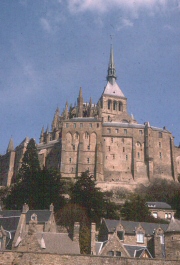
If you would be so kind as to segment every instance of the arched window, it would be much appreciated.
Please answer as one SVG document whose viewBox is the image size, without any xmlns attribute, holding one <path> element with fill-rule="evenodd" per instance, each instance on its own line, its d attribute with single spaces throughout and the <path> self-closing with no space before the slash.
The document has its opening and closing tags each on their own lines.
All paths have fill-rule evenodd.
<svg viewBox="0 0 180 265">
<path fill-rule="evenodd" d="M 108 108 L 110 111 L 111 107 L 111 100 L 108 100 Z"/>
<path fill-rule="evenodd" d="M 117 110 L 117 102 L 115 100 L 113 103 L 113 110 Z"/>
<path fill-rule="evenodd" d="M 123 106 L 122 102 L 119 102 L 119 111 L 123 111 Z"/>
</svg>

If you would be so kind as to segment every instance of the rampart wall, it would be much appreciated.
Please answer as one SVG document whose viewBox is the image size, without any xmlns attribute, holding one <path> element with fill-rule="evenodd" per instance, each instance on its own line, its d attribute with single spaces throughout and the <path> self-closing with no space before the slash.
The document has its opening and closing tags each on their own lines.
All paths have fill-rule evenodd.
<svg viewBox="0 0 180 265">
<path fill-rule="evenodd" d="M 6 251 L 4 252 L 0 252 L 0 265 L 83 265 L 95 265 L 93 264 L 100 265 L 139 265 L 143 264 L 144 265 L 179 265 L 180 261 L 176 260 L 171 260 L 149 259 L 141 259 L 114 257 L 89 256 L 81 255 L 60 255 L 43 253 L 23 252 L 18 252 Z"/>
</svg>

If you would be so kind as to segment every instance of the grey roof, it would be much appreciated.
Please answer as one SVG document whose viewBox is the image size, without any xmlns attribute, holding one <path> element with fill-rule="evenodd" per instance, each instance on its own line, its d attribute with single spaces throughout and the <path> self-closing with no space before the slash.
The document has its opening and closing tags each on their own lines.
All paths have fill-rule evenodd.
<svg viewBox="0 0 180 265">
<path fill-rule="evenodd" d="M 132 257 L 136 257 L 140 258 L 144 252 L 145 251 L 147 251 L 151 257 L 152 259 L 152 256 L 147 247 L 141 246 L 140 246 L 124 245 L 124 246 L 130 255 Z"/>
<path fill-rule="evenodd" d="M 51 213 L 51 211 L 49 210 L 29 210 L 26 215 L 26 221 L 28 224 L 31 219 L 31 216 L 34 212 L 37 216 L 38 222 L 41 223 L 47 222 L 49 220 Z M 4 217 L 15 217 L 20 216 L 22 212 L 20 211 L 22 210 L 2 210 L 4 211 L 0 211 L 0 218 L 1 216 Z"/>
<path fill-rule="evenodd" d="M 28 224 L 31 219 L 31 215 L 35 213 L 37 216 L 38 223 L 43 223 L 48 221 L 52 212 L 49 210 L 29 210 L 26 215 L 26 221 Z"/>
<path fill-rule="evenodd" d="M 45 232 L 41 233 L 37 233 L 37 236 L 39 244 L 41 245 L 41 239 L 43 238 L 45 244 L 45 248 L 42 249 L 43 252 L 53 253 L 62 254 L 80 254 L 80 250 L 79 245 L 78 243 L 71 240 L 67 233 L 56 233 Z"/>
<path fill-rule="evenodd" d="M 171 209 L 171 206 L 168 204 L 164 202 L 146 202 L 146 203 L 148 207 L 154 209 L 152 208 L 163 209 Z"/>
<path fill-rule="evenodd" d="M 76 117 L 74 118 L 73 118 L 69 120 L 65 120 L 64 122 L 69 122 L 67 121 L 72 122 L 97 122 L 101 121 L 96 118 L 88 117 L 90 118 L 86 117 Z"/>
<path fill-rule="evenodd" d="M 105 122 L 104 124 L 103 122 L 103 127 L 115 127 L 130 128 L 135 128 L 144 129 L 145 127 L 145 125 L 141 124 L 132 123 L 116 122 Z"/>
<path fill-rule="evenodd" d="M 123 225 L 126 234 L 134 234 L 137 227 L 140 225 L 144 228 L 146 236 L 147 235 L 152 235 L 154 234 L 154 230 L 160 227 L 165 231 L 167 230 L 168 224 L 149 223 L 145 222 L 136 222 L 132 221 L 116 220 L 104 219 L 109 233 L 113 233 L 118 225 L 121 223 Z"/>
<path fill-rule="evenodd" d="M 124 95 L 117 83 L 115 81 L 112 85 L 110 82 L 107 82 L 107 84 L 104 90 L 103 94 L 106 95 L 116 96 L 124 98 L 126 97 Z"/>
<path fill-rule="evenodd" d="M 180 220 L 176 219 L 173 217 L 172 218 L 170 222 L 166 231 L 167 232 L 180 232 Z"/>
<path fill-rule="evenodd" d="M 19 217 L 20 219 L 19 215 L 18 217 L 0 217 L 0 226 L 2 226 L 4 230 L 9 231 L 9 232 L 16 231 L 19 221 Z"/>
</svg>

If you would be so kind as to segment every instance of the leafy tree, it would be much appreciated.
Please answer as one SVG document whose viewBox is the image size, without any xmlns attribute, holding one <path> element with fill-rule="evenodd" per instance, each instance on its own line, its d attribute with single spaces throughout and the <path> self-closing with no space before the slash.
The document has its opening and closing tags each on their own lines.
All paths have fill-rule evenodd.
<svg viewBox="0 0 180 265">
<path fill-rule="evenodd" d="M 18 173 L 16 181 L 10 188 L 7 196 L 4 201 L 6 208 L 13 209 L 21 209 L 23 204 L 26 203 L 29 205 L 30 209 L 47 209 L 51 203 L 54 203 L 56 207 L 61 207 L 64 201 L 60 194 L 63 188 L 63 184 L 60 181 L 60 175 L 54 171 L 50 171 L 45 169 L 41 170 L 38 158 L 38 155 L 35 142 L 32 138 L 27 145 L 27 149 L 22 160 L 22 165 Z"/>
<path fill-rule="evenodd" d="M 141 197 L 139 195 L 135 195 L 135 194 L 131 196 L 129 200 L 126 200 L 121 210 L 121 217 L 126 220 L 136 221 L 143 222 L 143 221 L 146 222 L 154 221 L 154 218 L 152 217 L 145 200 Z"/>
</svg>

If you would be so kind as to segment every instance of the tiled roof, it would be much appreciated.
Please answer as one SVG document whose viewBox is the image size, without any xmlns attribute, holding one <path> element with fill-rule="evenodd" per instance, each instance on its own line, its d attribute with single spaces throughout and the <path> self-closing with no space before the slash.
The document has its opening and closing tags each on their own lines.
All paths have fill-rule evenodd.
<svg viewBox="0 0 180 265">
<path fill-rule="evenodd" d="M 121 97 L 125 98 L 124 94 L 123 93 L 117 83 L 115 81 L 112 85 L 110 82 L 107 82 L 107 84 L 104 90 L 103 94 L 105 95 L 109 95 Z"/>
<path fill-rule="evenodd" d="M 16 231 L 19 221 L 19 218 L 21 217 L 0 217 L 0 226 L 2 226 L 4 230 L 11 232 L 12 231 Z"/>
<path fill-rule="evenodd" d="M 37 236 L 39 244 L 41 245 L 41 240 L 43 236 L 45 246 L 46 247 L 42 249 L 42 252 L 54 253 L 61 254 L 80 254 L 80 250 L 79 245 L 78 243 L 71 240 L 67 233 L 54 233 L 46 232 L 48 233 L 42 232 L 44 233 L 37 233 Z"/>
<path fill-rule="evenodd" d="M 41 223 L 47 222 L 49 220 L 51 213 L 51 211 L 47 210 L 29 210 L 26 215 L 26 221 L 28 224 L 31 219 L 31 216 L 34 212 L 37 216 L 38 222 Z M 0 218 L 1 216 L 4 217 L 17 217 L 21 215 L 21 210 L 3 210 L 5 211 L 0 211 Z"/>
<path fill-rule="evenodd" d="M 160 225 L 157 223 L 138 222 L 130 221 L 126 221 L 122 220 L 122 221 L 117 220 L 113 220 L 105 219 L 105 222 L 109 232 L 111 233 L 115 231 L 117 226 L 121 223 L 123 226 L 125 230 L 125 233 L 130 234 L 134 234 L 137 227 L 140 225 L 144 228 L 146 235 L 153 235 L 154 231 L 155 230 L 160 227 L 165 231 L 167 230 L 168 224 L 160 224 Z"/>
<path fill-rule="evenodd" d="M 167 232 L 180 232 L 180 220 L 176 219 L 173 217 L 172 218 L 170 222 L 166 231 Z"/>
<path fill-rule="evenodd" d="M 146 203 L 149 208 L 166 209 L 171 209 L 171 206 L 168 204 L 164 202 L 148 202 Z"/>
</svg>

